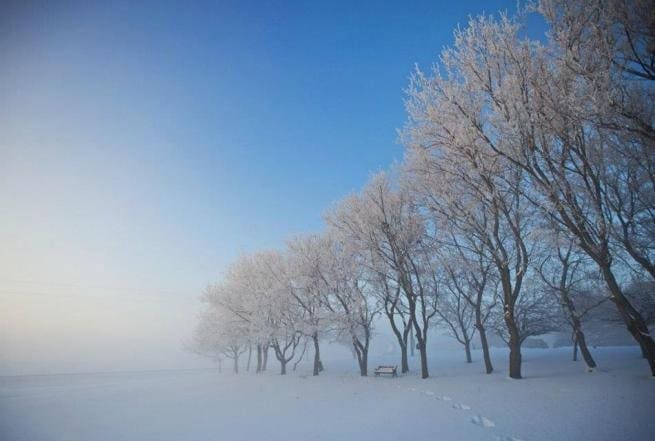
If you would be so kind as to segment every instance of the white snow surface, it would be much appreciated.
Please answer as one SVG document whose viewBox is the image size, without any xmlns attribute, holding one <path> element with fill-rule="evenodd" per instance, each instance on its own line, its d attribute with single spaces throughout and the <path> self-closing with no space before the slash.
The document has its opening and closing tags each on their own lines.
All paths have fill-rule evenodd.
<svg viewBox="0 0 655 441">
<path fill-rule="evenodd" d="M 264 375 L 219 373 L 214 370 L 204 370 L 0 377 L 0 441 L 70 441 L 265 440 L 269 441 L 320 440 L 410 440 L 414 441 L 541 440 L 647 440 L 655 431 L 655 383 L 648 374 L 647 366 L 636 347 L 594 349 L 599 366 L 598 371 L 587 373 L 582 362 L 570 362 L 570 348 L 523 350 L 525 379 L 516 381 L 507 378 L 507 351 L 494 349 L 495 373 L 485 376 L 478 352 L 472 365 L 464 363 L 460 352 L 443 352 L 431 360 L 431 378 L 422 381 L 417 374 L 417 359 L 413 359 L 413 373 L 397 378 L 358 376 L 354 360 L 324 360 L 326 371 L 319 377 L 311 377 L 309 360 L 287 376 L 276 375 L 274 359 Z M 372 357 L 369 365 L 396 363 L 391 357 Z"/>
</svg>

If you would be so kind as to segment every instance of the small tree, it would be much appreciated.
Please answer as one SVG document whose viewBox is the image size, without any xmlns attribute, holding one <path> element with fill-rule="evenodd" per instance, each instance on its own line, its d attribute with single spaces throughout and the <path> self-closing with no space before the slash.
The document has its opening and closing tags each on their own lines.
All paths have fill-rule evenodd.
<svg viewBox="0 0 655 441">
<path fill-rule="evenodd" d="M 230 316 L 229 311 L 224 311 L 216 310 L 211 307 L 200 315 L 200 319 L 192 338 L 191 349 L 198 354 L 220 361 L 224 358 L 228 358 L 233 360 L 233 370 L 236 375 L 239 371 L 239 358 L 247 349 L 248 345 L 243 327 L 243 322 Z"/>
</svg>

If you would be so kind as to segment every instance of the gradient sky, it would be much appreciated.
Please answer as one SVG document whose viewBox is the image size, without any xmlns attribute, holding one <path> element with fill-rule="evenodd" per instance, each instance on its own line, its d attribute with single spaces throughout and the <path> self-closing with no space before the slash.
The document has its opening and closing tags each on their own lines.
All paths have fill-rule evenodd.
<svg viewBox="0 0 655 441">
<path fill-rule="evenodd" d="M 395 131 L 404 124 L 403 91 L 415 62 L 427 69 L 444 46 L 452 43 L 452 30 L 473 14 L 515 8 L 514 1 L 404 2 L 215 2 L 106 2 L 102 4 L 59 2 L 4 2 L 0 8 L 0 374 L 184 367 L 197 365 L 180 347 L 192 328 L 198 295 L 239 253 L 280 245 L 292 234 L 321 230 L 321 213 L 332 203 L 362 186 L 371 173 L 402 158 Z"/>
</svg>

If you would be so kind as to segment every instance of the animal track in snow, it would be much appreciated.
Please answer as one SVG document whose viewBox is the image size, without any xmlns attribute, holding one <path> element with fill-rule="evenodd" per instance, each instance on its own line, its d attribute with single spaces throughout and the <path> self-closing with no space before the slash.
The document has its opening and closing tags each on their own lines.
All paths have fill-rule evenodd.
<svg viewBox="0 0 655 441">
<path fill-rule="evenodd" d="M 456 403 L 455 405 L 454 403 L 452 407 L 455 409 L 464 410 L 471 410 L 471 407 L 465 404 Z"/>
<path fill-rule="evenodd" d="M 441 396 L 441 399 L 444 401 L 451 401 L 452 399 L 451 397 L 447 396 Z"/>
<path fill-rule="evenodd" d="M 479 415 L 471 418 L 471 422 L 474 424 L 487 428 L 495 427 L 495 423 L 487 418 Z"/>
<path fill-rule="evenodd" d="M 424 391 L 425 394 L 431 396 L 435 395 L 435 393 L 431 391 Z"/>
</svg>

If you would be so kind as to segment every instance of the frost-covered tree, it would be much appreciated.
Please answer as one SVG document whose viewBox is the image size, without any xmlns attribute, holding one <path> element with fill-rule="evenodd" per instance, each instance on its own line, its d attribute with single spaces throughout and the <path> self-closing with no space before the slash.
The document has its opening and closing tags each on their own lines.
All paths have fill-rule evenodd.
<svg viewBox="0 0 655 441">
<path fill-rule="evenodd" d="M 435 70 L 431 78 L 418 71 L 413 77 L 407 100 L 409 120 L 403 135 L 407 146 L 406 177 L 413 188 L 421 195 L 428 210 L 435 213 L 437 225 L 446 218 L 458 236 L 469 237 L 482 246 L 491 263 L 500 283 L 503 315 L 508 334 L 510 377 L 521 378 L 521 359 L 519 331 L 514 312 L 514 308 L 521 295 L 522 284 L 528 270 L 534 240 L 531 235 L 533 218 L 531 208 L 525 196 L 525 182 L 522 171 L 484 146 L 490 140 L 481 135 L 471 122 L 460 116 L 461 102 L 481 113 L 478 103 L 469 96 L 468 85 L 455 81 Z M 455 50 L 447 50 L 441 59 L 447 69 L 457 69 Z"/>
<path fill-rule="evenodd" d="M 264 311 L 257 308 L 261 298 L 265 294 L 261 289 L 261 275 L 256 271 L 257 266 L 254 257 L 249 255 L 245 255 L 240 257 L 228 267 L 222 281 L 208 287 L 203 297 L 205 301 L 216 309 L 228 311 L 235 317 L 247 324 L 246 330 L 250 343 L 255 345 L 257 349 L 257 365 L 256 372 L 261 372 L 263 365 L 262 355 L 270 343 Z"/>
<path fill-rule="evenodd" d="M 595 299 L 590 299 L 588 294 L 590 283 L 594 278 L 589 275 L 589 263 L 584 254 L 575 249 L 575 243 L 560 234 L 552 236 L 550 241 L 553 245 L 539 266 L 539 273 L 543 282 L 548 290 L 557 298 L 566 320 L 572 331 L 574 348 L 574 359 L 577 355 L 578 347 L 589 370 L 593 370 L 597 365 L 588 347 L 583 329 L 583 319 L 590 311 L 608 299 L 604 296 L 599 296 Z"/>
<path fill-rule="evenodd" d="M 633 262 L 655 277 L 653 238 L 655 187 L 655 125 L 653 58 L 655 54 L 655 36 L 652 25 L 652 1 L 552 1 L 540 1 L 538 9 L 547 19 L 551 27 L 547 57 L 542 57 L 536 65 L 539 70 L 548 72 L 546 80 L 531 86 L 537 93 L 522 101 L 520 109 L 532 111 L 538 136 L 528 138 L 522 149 L 525 153 L 515 159 L 530 175 L 543 196 L 542 201 L 554 218 L 574 236 L 578 244 L 597 265 L 609 289 L 611 298 L 628 329 L 640 346 L 655 376 L 655 344 L 644 319 L 625 294 L 619 270 L 620 251 L 613 247 L 614 242 L 632 258 Z"/>
<path fill-rule="evenodd" d="M 550 22 L 548 40 L 544 45 L 522 37 L 520 21 L 503 16 L 498 20 L 485 16 L 472 20 L 467 28 L 456 33 L 455 45 L 442 55 L 442 68 L 435 71 L 433 78 L 425 79 L 421 74 L 411 90 L 410 115 L 418 115 L 411 127 L 439 144 L 449 137 L 483 152 L 481 166 L 504 163 L 501 168 L 519 170 L 530 189 L 522 192 L 534 206 L 574 237 L 579 247 L 596 263 L 608 287 L 612 299 L 631 334 L 640 345 L 655 375 L 655 345 L 644 320 L 625 295 L 617 271 L 617 251 L 612 244 L 620 244 L 636 263 L 649 271 L 653 212 L 648 207 L 653 195 L 652 175 L 653 141 L 653 85 L 648 61 L 652 50 L 652 32 L 644 22 L 649 16 L 647 2 L 581 1 L 543 1 L 538 8 Z M 459 129 L 452 127 L 437 140 L 429 122 L 444 119 L 461 120 Z M 622 12 L 626 5 L 644 15 Z"/>
<path fill-rule="evenodd" d="M 462 293 L 454 283 L 448 283 L 453 281 L 449 280 L 443 284 L 446 287 L 445 292 L 441 297 L 438 310 L 437 309 L 441 324 L 445 326 L 449 334 L 464 347 L 467 364 L 472 362 L 471 351 L 471 344 L 475 334 L 475 327 L 474 310 L 469 302 L 467 302 Z"/>
<path fill-rule="evenodd" d="M 584 127 L 593 146 L 583 153 L 574 149 L 573 163 L 587 162 L 592 170 L 582 170 L 577 174 L 597 179 L 598 194 L 596 198 L 605 214 L 603 220 L 611 227 L 613 238 L 637 264 L 655 279 L 655 108 L 652 104 L 655 100 L 655 31 L 653 13 L 654 7 L 651 0 L 609 0 L 585 1 L 541 0 L 536 9 L 550 22 L 550 50 L 555 54 L 556 80 L 569 86 L 582 99 L 567 103 L 562 113 L 572 115 L 579 126 Z"/>
<path fill-rule="evenodd" d="M 530 282 L 514 306 L 514 315 L 520 344 L 523 344 L 528 338 L 545 334 L 559 330 L 562 325 L 562 317 L 555 298 L 541 287 Z M 492 324 L 496 331 L 498 336 L 509 345 L 509 333 L 502 317 L 495 315 L 495 324 Z"/>
<path fill-rule="evenodd" d="M 439 255 L 439 260 L 443 273 L 446 307 L 440 306 L 439 310 L 442 318 L 446 323 L 454 337 L 464 346 L 467 362 L 471 362 L 470 346 L 476 330 L 480 339 L 486 373 L 493 372 L 486 332 L 486 324 L 497 303 L 496 290 L 497 284 L 493 277 L 491 270 L 491 264 L 487 259 L 482 249 L 473 241 L 457 237 L 451 232 L 443 234 L 441 241 L 442 246 Z"/>
<path fill-rule="evenodd" d="M 497 302 L 498 278 L 492 273 L 492 263 L 484 253 L 484 249 L 477 241 L 464 238 L 457 239 L 453 235 L 453 243 L 459 256 L 455 261 L 460 265 L 458 289 L 461 289 L 461 295 L 471 304 L 475 312 L 475 326 L 479 337 L 484 359 L 486 374 L 492 373 L 493 369 L 486 332 L 487 322 L 490 316 L 495 310 Z M 452 277 L 457 275 L 457 271 L 450 271 Z M 461 245 L 468 242 L 469 246 Z"/>
<path fill-rule="evenodd" d="M 247 333 L 244 328 L 246 323 L 234 316 L 227 311 L 214 308 L 210 306 L 208 309 L 202 312 L 192 338 L 190 349 L 196 353 L 216 360 L 220 363 L 222 359 L 228 358 L 233 360 L 233 369 L 234 373 L 239 373 L 239 357 L 248 349 Z"/>
<path fill-rule="evenodd" d="M 284 376 L 287 372 L 287 365 L 295 356 L 303 334 L 304 318 L 306 313 L 294 296 L 294 288 L 289 269 L 289 261 L 285 255 L 276 251 L 268 251 L 255 254 L 256 270 L 260 279 L 259 287 L 261 294 L 258 298 L 259 302 L 256 306 L 265 318 L 264 328 L 269 342 L 280 365 L 280 373 Z"/>
<path fill-rule="evenodd" d="M 367 267 L 374 288 L 401 348 L 401 364 L 404 372 L 407 368 L 407 337 L 409 332 L 414 332 L 421 357 L 421 371 L 423 379 L 428 377 L 427 342 L 430 323 L 436 314 L 437 292 L 436 261 L 431 243 L 426 233 L 424 221 L 409 193 L 400 189 L 394 190 L 387 174 L 380 173 L 373 177 L 362 191 L 345 199 L 329 213 L 327 220 L 331 227 L 354 249 L 363 265 Z"/>
<path fill-rule="evenodd" d="M 368 375 L 368 356 L 373 330 L 373 323 L 379 311 L 376 303 L 370 294 L 366 276 L 366 267 L 359 262 L 359 257 L 350 245 L 334 232 L 329 232 L 322 236 L 321 243 L 323 250 L 320 269 L 320 275 L 324 285 L 323 305 L 327 308 L 331 331 L 335 334 L 337 341 L 345 342 L 352 347 L 357 359 L 361 377 Z"/>
<path fill-rule="evenodd" d="M 292 287 L 288 274 L 287 261 L 281 253 L 273 251 L 264 251 L 251 255 L 242 256 L 228 268 L 223 281 L 208 288 L 205 298 L 209 304 L 220 310 L 229 312 L 235 320 L 242 324 L 239 329 L 251 345 L 255 344 L 257 348 L 257 372 L 265 369 L 266 355 L 269 347 L 273 348 L 276 357 L 280 363 L 281 374 L 286 374 L 287 363 L 293 359 L 301 337 L 302 311 L 294 301 L 290 291 Z"/>
<path fill-rule="evenodd" d="M 321 268 L 325 251 L 321 237 L 316 235 L 297 237 L 288 242 L 289 271 L 291 286 L 290 292 L 294 300 L 304 313 L 300 332 L 312 340 L 314 349 L 313 370 L 313 375 L 317 376 L 323 369 L 323 363 L 320 356 L 320 337 L 329 331 L 329 322 L 328 311 L 323 300 L 326 296 L 328 287 L 322 277 Z"/>
<path fill-rule="evenodd" d="M 350 246 L 358 256 L 358 261 L 365 266 L 372 293 L 381 305 L 399 345 L 401 354 L 401 372 L 408 372 L 407 345 L 412 323 L 399 280 L 395 256 L 390 246 L 390 237 L 394 234 L 390 222 L 397 227 L 403 216 L 407 219 L 407 214 L 401 211 L 406 208 L 398 195 L 392 192 L 389 182 L 385 174 L 381 173 L 372 179 L 363 191 L 344 200 L 328 215 L 328 222 Z"/>
<path fill-rule="evenodd" d="M 408 355 L 408 349 L 413 356 L 413 348 L 409 345 L 413 344 L 412 323 L 405 297 L 402 293 L 401 287 L 393 273 L 392 274 L 386 266 L 373 261 L 374 268 L 371 272 L 370 279 L 373 294 L 382 306 L 382 310 L 389 323 L 393 333 L 397 340 L 400 349 L 401 373 L 409 372 Z"/>
</svg>

